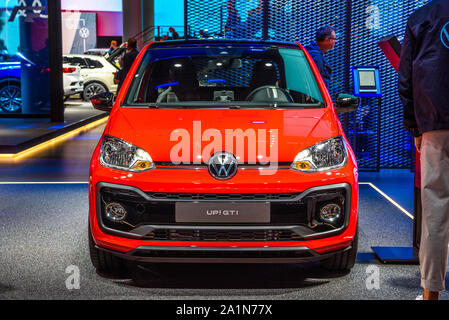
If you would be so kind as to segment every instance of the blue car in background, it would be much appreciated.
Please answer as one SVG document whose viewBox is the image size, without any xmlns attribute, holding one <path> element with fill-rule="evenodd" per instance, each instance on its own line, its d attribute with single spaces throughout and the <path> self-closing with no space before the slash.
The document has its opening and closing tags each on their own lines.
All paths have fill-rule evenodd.
<svg viewBox="0 0 449 320">
<path fill-rule="evenodd" d="M 0 107 L 1 111 L 8 113 L 17 113 L 21 112 L 22 108 L 21 85 L 21 63 L 18 57 L 5 54 L 0 54 Z"/>
</svg>

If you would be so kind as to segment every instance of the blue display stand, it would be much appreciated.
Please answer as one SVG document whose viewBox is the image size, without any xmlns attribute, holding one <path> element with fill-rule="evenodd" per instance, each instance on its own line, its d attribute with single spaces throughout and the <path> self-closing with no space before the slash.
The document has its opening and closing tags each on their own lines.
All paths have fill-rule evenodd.
<svg viewBox="0 0 449 320">
<path fill-rule="evenodd" d="M 375 257 L 380 261 L 385 264 L 419 264 L 419 259 L 418 254 L 413 247 L 372 247 Z"/>
</svg>

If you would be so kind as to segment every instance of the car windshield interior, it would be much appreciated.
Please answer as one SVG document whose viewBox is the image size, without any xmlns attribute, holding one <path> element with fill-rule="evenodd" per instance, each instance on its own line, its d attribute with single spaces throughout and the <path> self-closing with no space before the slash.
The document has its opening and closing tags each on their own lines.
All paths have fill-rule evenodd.
<svg viewBox="0 0 449 320">
<path fill-rule="evenodd" d="M 323 99 L 311 69 L 302 50 L 285 47 L 271 46 L 252 46 L 248 47 L 224 46 L 189 46 L 187 47 L 173 47 L 155 48 L 148 51 L 142 61 L 128 91 L 125 106 L 145 105 L 162 106 L 168 107 L 173 106 L 206 106 L 210 107 L 235 106 L 323 107 Z"/>
</svg>

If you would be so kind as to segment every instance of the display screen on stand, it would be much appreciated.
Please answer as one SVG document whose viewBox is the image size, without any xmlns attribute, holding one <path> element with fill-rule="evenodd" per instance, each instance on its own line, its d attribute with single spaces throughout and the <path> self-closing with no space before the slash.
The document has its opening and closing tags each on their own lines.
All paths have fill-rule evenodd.
<svg viewBox="0 0 449 320">
<path fill-rule="evenodd" d="M 382 95 L 381 81 L 380 72 L 380 66 L 354 66 L 353 71 L 354 95 L 361 97 L 381 97 Z"/>
</svg>

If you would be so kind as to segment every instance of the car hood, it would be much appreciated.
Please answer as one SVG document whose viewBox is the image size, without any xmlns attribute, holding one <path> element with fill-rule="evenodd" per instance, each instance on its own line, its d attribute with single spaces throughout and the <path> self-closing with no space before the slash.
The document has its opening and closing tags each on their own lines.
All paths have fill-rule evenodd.
<svg viewBox="0 0 449 320">
<path fill-rule="evenodd" d="M 191 163 L 198 163 L 199 159 L 206 163 L 214 152 L 227 151 L 239 156 L 240 162 L 251 162 L 255 152 L 260 162 L 292 162 L 299 152 L 324 140 L 341 135 L 335 113 L 326 108 L 316 109 L 275 110 L 271 109 L 155 109 L 128 108 L 120 107 L 113 110 L 105 134 L 119 138 L 135 145 L 147 151 L 155 162 L 163 162 L 176 160 Z M 232 138 L 233 134 L 246 137 L 242 141 Z M 217 141 L 221 142 L 217 148 Z M 240 160 L 244 154 L 244 161 Z"/>
</svg>

